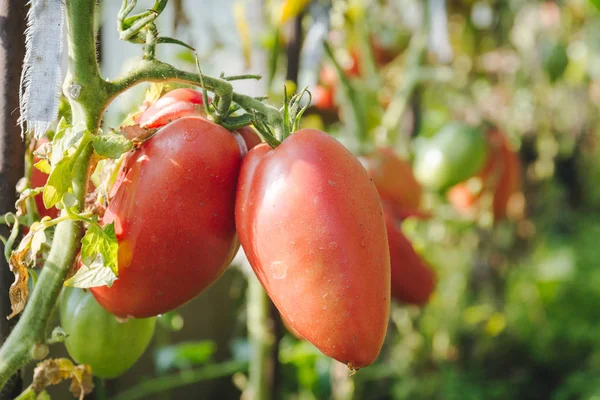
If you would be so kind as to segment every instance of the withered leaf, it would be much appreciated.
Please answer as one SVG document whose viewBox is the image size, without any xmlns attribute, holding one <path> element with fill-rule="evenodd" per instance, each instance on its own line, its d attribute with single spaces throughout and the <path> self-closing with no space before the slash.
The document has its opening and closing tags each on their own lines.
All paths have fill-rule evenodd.
<svg viewBox="0 0 600 400">
<path fill-rule="evenodd" d="M 90 366 L 84 364 L 75 366 L 71 360 L 64 358 L 59 359 L 49 359 L 40 363 L 35 367 L 32 387 L 36 393 L 40 393 L 48 386 L 57 384 L 64 380 L 71 379 L 70 391 L 78 399 L 83 400 L 85 395 L 91 393 L 94 387 L 92 377 L 92 370 Z"/>
</svg>

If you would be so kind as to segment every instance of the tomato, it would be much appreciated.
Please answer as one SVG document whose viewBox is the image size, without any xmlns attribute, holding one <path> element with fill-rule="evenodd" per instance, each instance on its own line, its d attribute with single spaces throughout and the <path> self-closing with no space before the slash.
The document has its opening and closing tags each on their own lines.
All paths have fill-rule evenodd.
<svg viewBox="0 0 600 400">
<path fill-rule="evenodd" d="M 185 88 L 180 88 L 171 91 L 165 94 L 147 109 L 139 118 L 138 123 L 141 127 L 146 129 L 159 128 L 165 126 L 170 122 L 185 116 L 194 116 L 203 114 L 203 96 L 201 91 Z"/>
<path fill-rule="evenodd" d="M 149 107 L 139 118 L 137 122 L 143 129 L 153 129 L 160 128 L 177 119 L 187 116 L 204 116 L 203 99 L 202 92 L 192 89 L 182 88 L 170 91 Z M 246 150 L 236 136 L 243 155 L 250 149 L 260 143 L 261 139 L 252 127 L 246 126 L 235 131 L 243 138 Z M 134 137 L 128 137 L 130 140 Z"/>
<path fill-rule="evenodd" d="M 254 147 L 262 142 L 260 137 L 254 128 L 250 126 L 246 126 L 237 130 L 236 133 L 238 133 L 244 141 L 247 149 L 246 153 Z"/>
<path fill-rule="evenodd" d="M 40 193 L 34 197 L 38 212 L 41 218 L 47 216 L 53 219 L 57 217 L 60 212 L 57 208 L 53 207 L 50 209 L 46 209 L 43 200 L 43 195 Z M 30 180 L 30 184 L 32 188 L 36 188 L 44 186 L 47 182 L 49 176 L 36 168 L 32 166 Z M 38 148 L 49 141 L 47 138 L 43 138 L 38 140 L 36 144 Z M 40 161 L 40 158 L 34 156 L 33 162 L 34 164 Z"/>
<path fill-rule="evenodd" d="M 425 186 L 435 190 L 444 190 L 475 175 L 484 165 L 487 155 L 487 145 L 483 131 L 460 122 L 454 122 L 444 126 L 431 138 L 425 139 L 417 146 L 414 163 L 415 176 L 419 182 Z"/>
<path fill-rule="evenodd" d="M 71 357 L 78 363 L 91 365 L 93 374 L 101 378 L 115 378 L 121 375 L 131 368 L 144 352 L 151 341 L 155 328 L 156 318 L 138 319 L 130 319 L 125 322 L 119 322 L 115 317 L 100 306 L 89 291 L 72 288 L 64 288 L 61 296 L 59 305 L 61 326 L 67 335 L 65 345 Z"/>
<path fill-rule="evenodd" d="M 380 148 L 375 151 L 361 158 L 362 162 L 374 183 L 381 197 L 389 200 L 393 209 L 399 213 L 405 213 L 409 210 L 414 212 L 420 208 L 422 193 L 422 188 L 414 176 L 410 163 L 397 157 L 393 150 L 389 148 Z"/>
<path fill-rule="evenodd" d="M 236 203 L 236 224 L 241 243 L 253 269 L 281 314 L 293 328 L 325 354 L 356 369 L 370 364 L 378 357 L 386 332 L 390 298 L 390 267 L 385 223 L 377 190 L 357 158 L 335 139 L 317 129 L 302 129 L 287 138 L 275 150 L 263 144 L 252 149 L 244 159 L 240 173 Z"/>
<path fill-rule="evenodd" d="M 128 156 L 124 163 L 124 169 L 113 188 L 110 201 L 103 219 L 104 224 L 114 223 L 119 246 L 118 260 L 119 270 L 118 280 L 110 288 L 105 286 L 90 289 L 98 301 L 108 311 L 121 317 L 149 317 L 169 311 L 189 301 L 213 283 L 231 262 L 239 247 L 235 230 L 234 209 L 237 178 L 241 162 L 241 154 L 234 136 L 227 130 L 201 117 L 184 117 L 167 125 Z"/>
<path fill-rule="evenodd" d="M 427 266 L 415 251 L 411 243 L 401 231 L 396 223 L 395 217 L 389 205 L 385 205 L 384 210 L 389 246 L 391 265 L 391 290 L 392 298 L 400 302 L 422 306 L 427 303 L 436 286 L 436 277 L 434 271 Z"/>
<path fill-rule="evenodd" d="M 503 219 L 507 216 L 507 211 L 511 198 L 521 190 L 521 163 L 518 154 L 510 149 L 503 134 L 495 129 L 488 133 L 489 149 L 489 156 L 485 165 L 476 177 L 481 183 L 481 188 L 474 190 L 470 187 L 469 182 L 461 182 L 450 189 L 447 194 L 449 202 L 460 212 L 464 214 L 469 214 L 473 212 L 485 190 L 491 190 L 493 194 L 492 212 L 496 221 Z"/>
<path fill-rule="evenodd" d="M 323 110 L 330 110 L 335 108 L 334 93 L 332 88 L 321 85 L 318 85 L 313 89 L 312 94 L 312 102 L 316 108 Z"/>
<path fill-rule="evenodd" d="M 281 314 L 281 319 L 283 323 L 283 324 L 288 331 L 290 333 L 295 337 L 300 340 L 305 340 L 304 338 Z"/>
</svg>

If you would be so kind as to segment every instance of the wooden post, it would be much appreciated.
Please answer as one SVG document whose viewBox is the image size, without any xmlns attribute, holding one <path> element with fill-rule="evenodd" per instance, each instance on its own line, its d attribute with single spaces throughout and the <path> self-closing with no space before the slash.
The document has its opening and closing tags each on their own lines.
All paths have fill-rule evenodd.
<svg viewBox="0 0 600 400">
<path fill-rule="evenodd" d="M 27 1 L 0 0 L 0 67 L 0 215 L 13 210 L 16 198 L 16 185 L 18 181 L 24 174 L 24 144 L 20 136 L 20 130 L 18 126 L 19 110 L 19 82 L 25 52 L 24 33 L 26 26 Z M 8 295 L 10 285 L 15 281 L 3 255 L 0 259 L 0 339 L 3 343 L 16 322 L 16 318 L 9 321 L 5 318 L 12 312 Z M 11 380 L 0 394 L 0 399 L 14 399 L 22 389 L 22 378 L 17 374 Z M 6 226 L 0 224 L 0 235 L 7 237 L 9 232 Z M 0 241 L 0 246 L 3 254 L 3 246 Z"/>
</svg>

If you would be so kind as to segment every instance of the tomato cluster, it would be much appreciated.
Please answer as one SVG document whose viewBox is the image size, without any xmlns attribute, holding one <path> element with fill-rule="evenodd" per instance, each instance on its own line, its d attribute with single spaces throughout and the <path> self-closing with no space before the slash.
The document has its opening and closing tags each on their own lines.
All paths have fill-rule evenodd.
<svg viewBox="0 0 600 400">
<path fill-rule="evenodd" d="M 498 218 L 505 207 L 507 195 L 518 189 L 517 169 L 508 161 L 515 158 L 498 132 L 488 133 L 487 142 L 476 129 L 455 124 L 431 139 L 420 151 L 433 154 L 448 145 L 455 151 L 431 164 L 432 155 L 417 153 L 415 173 L 410 163 L 398 157 L 391 148 L 381 148 L 357 158 L 334 138 L 316 129 L 300 129 L 273 148 L 262 142 L 251 126 L 232 132 L 206 119 L 201 93 L 190 89 L 177 89 L 166 94 L 137 117 L 136 122 L 141 128 L 159 130 L 126 155 L 101 223 L 114 224 L 118 245 L 119 276 L 112 286 L 92 287 L 85 301 L 102 307 L 110 313 L 129 321 L 156 316 L 186 303 L 216 281 L 230 263 L 241 244 L 256 275 L 279 310 L 285 323 L 296 335 L 311 342 L 325 354 L 355 369 L 367 366 L 377 358 L 385 337 L 391 298 L 400 302 L 422 306 L 428 302 L 436 286 L 436 274 L 420 256 L 401 230 L 401 221 L 410 217 L 428 218 L 421 206 L 423 191 L 419 179 L 441 189 L 455 185 L 449 193 L 451 201 L 466 179 L 479 171 L 479 177 L 497 176 Z M 425 176 L 426 169 L 418 166 L 427 160 L 430 168 L 445 168 L 440 176 Z M 69 323 L 68 318 L 62 324 L 75 333 L 79 323 Z M 126 332 L 124 326 L 114 325 L 124 336 L 141 334 Z M 118 372 L 98 368 L 104 376 L 112 376 Z M 455 138 L 456 132 L 463 132 L 462 144 Z M 72 350 L 73 358 L 86 359 Z"/>
</svg>

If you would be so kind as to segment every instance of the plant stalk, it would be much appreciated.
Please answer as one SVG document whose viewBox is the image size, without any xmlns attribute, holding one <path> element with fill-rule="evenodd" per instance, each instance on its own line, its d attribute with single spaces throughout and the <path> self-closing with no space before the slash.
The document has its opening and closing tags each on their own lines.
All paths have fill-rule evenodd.
<svg viewBox="0 0 600 400">
<path fill-rule="evenodd" d="M 46 325 L 59 295 L 65 277 L 72 265 L 78 252 L 82 235 L 81 223 L 69 219 L 57 224 L 53 245 L 38 280 L 18 323 L 0 349 L 0 387 L 4 386 L 12 374 L 32 360 L 31 350 L 37 345 L 45 342 Z M 98 129 L 102 112 L 106 101 L 104 81 L 100 77 L 96 55 L 94 25 L 95 0 L 70 0 L 65 3 L 68 31 L 69 69 L 64 87 L 72 107 L 74 126 L 79 125 L 94 133 Z M 89 170 L 89 163 L 92 153 L 92 146 L 90 142 L 82 150 L 73 170 L 73 192 L 78 202 L 77 213 L 82 213 L 84 204 Z"/>
</svg>

